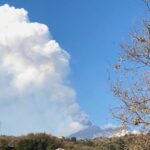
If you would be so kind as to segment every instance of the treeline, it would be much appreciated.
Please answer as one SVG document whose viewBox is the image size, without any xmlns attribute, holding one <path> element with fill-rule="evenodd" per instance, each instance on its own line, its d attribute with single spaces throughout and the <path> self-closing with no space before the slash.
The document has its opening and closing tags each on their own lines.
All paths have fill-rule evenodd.
<svg viewBox="0 0 150 150">
<path fill-rule="evenodd" d="M 3 136 L 0 137 L 0 150 L 54 150 L 60 147 L 63 147 L 63 141 L 59 139 L 56 137 L 42 133 L 43 134 L 39 133 L 41 134 L 30 134 L 26 136 L 17 137 Z"/>
<path fill-rule="evenodd" d="M 30 134 L 26 136 L 17 137 L 3 136 L 0 137 L 0 150 L 55 150 L 59 148 L 61 148 L 65 150 L 150 150 L 150 133 L 146 134 L 132 135 L 127 135 L 123 137 L 103 138 L 99 138 L 92 140 L 77 140 L 74 138 L 69 139 L 61 138 L 62 139 L 53 136 L 42 133 L 43 134 Z"/>
</svg>

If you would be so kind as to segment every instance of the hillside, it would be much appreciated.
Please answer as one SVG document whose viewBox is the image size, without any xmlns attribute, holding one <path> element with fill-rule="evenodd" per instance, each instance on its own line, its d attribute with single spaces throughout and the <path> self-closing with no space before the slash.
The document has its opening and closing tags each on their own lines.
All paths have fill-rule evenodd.
<svg viewBox="0 0 150 150">
<path fill-rule="evenodd" d="M 110 137 L 116 133 L 119 132 L 117 127 L 113 127 L 101 128 L 97 126 L 93 125 L 90 125 L 90 126 L 84 129 L 70 135 L 69 137 L 76 137 L 78 139 L 92 139 L 98 137 Z"/>
<path fill-rule="evenodd" d="M 105 138 L 98 138 L 91 140 L 76 140 L 76 139 L 72 137 L 71 139 L 59 138 L 43 133 L 39 134 L 30 134 L 26 136 L 15 137 L 5 136 L 1 136 L 0 139 L 0 150 L 55 150 L 59 148 L 61 148 L 67 150 L 125 150 L 123 149 L 130 150 L 150 150 L 150 135 L 149 133 L 144 135 L 145 134 L 133 135 L 127 135 L 123 137 Z"/>
</svg>

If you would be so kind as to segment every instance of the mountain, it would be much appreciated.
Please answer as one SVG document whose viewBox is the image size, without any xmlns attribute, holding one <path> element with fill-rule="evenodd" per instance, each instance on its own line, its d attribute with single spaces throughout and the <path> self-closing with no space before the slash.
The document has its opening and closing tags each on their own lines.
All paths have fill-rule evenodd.
<svg viewBox="0 0 150 150">
<path fill-rule="evenodd" d="M 118 128 L 117 127 L 113 127 L 101 128 L 97 126 L 93 125 L 90 126 L 85 129 L 79 131 L 70 135 L 69 138 L 74 137 L 76 137 L 78 139 L 91 139 L 99 137 L 111 137 L 111 136 L 116 134 L 118 132 Z"/>
</svg>

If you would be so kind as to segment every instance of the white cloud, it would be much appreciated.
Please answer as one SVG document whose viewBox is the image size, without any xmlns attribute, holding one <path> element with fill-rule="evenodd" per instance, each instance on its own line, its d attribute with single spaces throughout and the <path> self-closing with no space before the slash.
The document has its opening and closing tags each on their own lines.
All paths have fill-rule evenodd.
<svg viewBox="0 0 150 150">
<path fill-rule="evenodd" d="M 103 130 L 111 128 L 112 129 L 120 128 L 115 125 L 110 123 L 107 124 L 101 127 Z"/>
<path fill-rule="evenodd" d="M 30 22 L 27 11 L 23 9 L 17 9 L 8 5 L 0 6 L 0 92 L 0 120 L 2 123 L 2 133 L 7 134 L 24 134 L 30 132 L 41 132 L 45 131 L 57 135 L 66 135 L 79 130 L 87 126 L 88 122 L 87 115 L 81 111 L 79 106 L 76 101 L 76 94 L 73 88 L 71 87 L 68 79 L 70 55 L 66 51 L 62 49 L 56 41 L 52 39 L 47 26 L 43 24 Z"/>
</svg>

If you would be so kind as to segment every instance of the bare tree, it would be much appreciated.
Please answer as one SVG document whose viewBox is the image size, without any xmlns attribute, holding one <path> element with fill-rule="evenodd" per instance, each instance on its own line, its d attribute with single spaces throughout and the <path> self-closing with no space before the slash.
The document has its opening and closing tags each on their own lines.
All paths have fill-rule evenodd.
<svg viewBox="0 0 150 150">
<path fill-rule="evenodd" d="M 150 10 L 150 0 L 143 0 L 143 2 L 144 2 L 148 9 L 149 12 Z"/>
<path fill-rule="evenodd" d="M 115 96 L 121 101 L 122 105 L 116 107 L 114 111 L 113 112 L 113 116 L 121 121 L 122 125 L 127 126 L 135 126 L 143 127 L 149 130 L 150 128 L 150 22 L 148 19 L 143 21 L 143 27 L 141 31 L 135 31 L 130 34 L 131 38 L 130 42 L 126 44 L 121 44 L 122 51 L 119 57 L 117 64 L 116 63 L 114 67 L 115 69 L 115 75 L 114 80 L 111 85 L 111 88 Z M 144 1 L 150 13 L 149 0 L 144 0 Z"/>
</svg>

